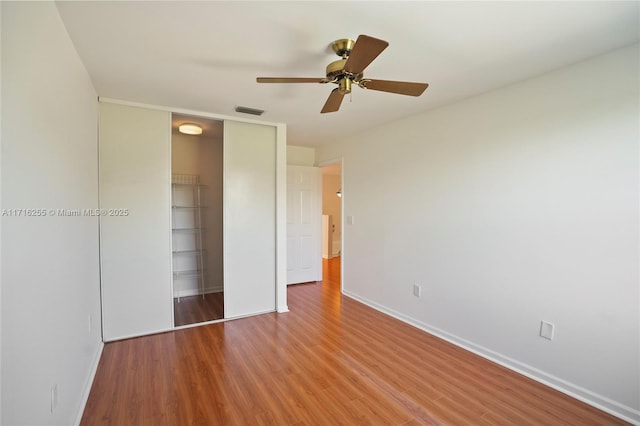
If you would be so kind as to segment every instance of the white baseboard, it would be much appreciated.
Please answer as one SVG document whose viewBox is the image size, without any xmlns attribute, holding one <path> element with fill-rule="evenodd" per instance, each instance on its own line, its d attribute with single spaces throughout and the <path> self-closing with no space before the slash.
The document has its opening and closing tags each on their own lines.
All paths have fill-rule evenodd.
<svg viewBox="0 0 640 426">
<path fill-rule="evenodd" d="M 435 336 L 516 372 L 548 386 L 592 406 L 622 419 L 635 425 L 640 425 L 640 411 L 617 402 L 530 366 L 459 337 L 400 313 L 351 292 L 343 291 L 343 294 L 370 307 Z"/>
<path fill-rule="evenodd" d="M 98 367 L 104 347 L 104 343 L 100 340 L 99 345 L 93 360 L 92 366 L 83 394 L 80 407 L 76 416 L 75 425 L 78 426 L 80 425 L 85 408 L 89 398 L 92 387 L 97 371 Z"/>
<path fill-rule="evenodd" d="M 283 306 L 281 306 L 277 308 L 276 312 L 279 313 L 286 313 L 290 312 L 290 311 L 287 305 Z"/>
</svg>

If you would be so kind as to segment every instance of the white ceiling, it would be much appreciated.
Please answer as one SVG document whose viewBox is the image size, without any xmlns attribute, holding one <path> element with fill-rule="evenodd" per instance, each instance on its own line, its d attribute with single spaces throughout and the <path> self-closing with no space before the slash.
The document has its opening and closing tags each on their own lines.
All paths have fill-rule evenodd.
<svg viewBox="0 0 640 426">
<path fill-rule="evenodd" d="M 58 2 L 60 14 L 100 96 L 234 116 L 256 118 L 233 111 L 239 105 L 267 110 L 260 120 L 288 123 L 288 144 L 316 146 L 362 130 L 507 85 L 639 41 L 640 1 L 556 2 L 370 2 L 366 1 L 338 2 L 206 1 Z M 333 84 L 257 84 L 255 78 L 259 76 L 324 77 L 324 69 L 329 62 L 338 59 L 329 47 L 333 39 L 356 38 L 360 33 L 387 40 L 391 45 L 364 71 L 367 78 L 428 82 L 431 87 L 419 98 L 353 88 L 351 103 L 348 94 L 337 113 L 319 114 Z"/>
</svg>

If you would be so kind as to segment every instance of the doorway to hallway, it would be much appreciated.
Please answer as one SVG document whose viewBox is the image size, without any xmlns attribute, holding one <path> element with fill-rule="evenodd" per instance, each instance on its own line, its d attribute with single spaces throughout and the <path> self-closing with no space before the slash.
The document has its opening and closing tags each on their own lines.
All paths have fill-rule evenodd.
<svg viewBox="0 0 640 426">
<path fill-rule="evenodd" d="M 342 167 L 339 161 L 338 163 L 329 164 L 322 167 L 322 213 L 323 217 L 322 242 L 322 250 L 323 264 L 327 260 L 341 257 L 343 248 L 342 247 Z M 339 262 L 333 262 L 339 265 Z"/>
</svg>

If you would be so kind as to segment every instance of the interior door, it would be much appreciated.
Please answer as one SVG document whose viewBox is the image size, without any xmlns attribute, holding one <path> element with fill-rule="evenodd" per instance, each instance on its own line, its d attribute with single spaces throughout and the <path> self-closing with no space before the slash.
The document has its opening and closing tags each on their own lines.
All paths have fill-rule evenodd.
<svg viewBox="0 0 640 426">
<path fill-rule="evenodd" d="M 224 302 L 225 318 L 229 318 L 273 311 L 276 307 L 276 127 L 272 126 L 232 121 L 225 121 L 224 126 L 223 170 L 224 178 L 223 196 L 224 232 Z"/>
<path fill-rule="evenodd" d="M 321 205 L 322 189 L 322 180 L 321 169 L 316 167 L 288 166 L 287 171 L 287 284 L 317 281 L 322 279 L 321 239 L 322 225 L 322 209 Z"/>
</svg>

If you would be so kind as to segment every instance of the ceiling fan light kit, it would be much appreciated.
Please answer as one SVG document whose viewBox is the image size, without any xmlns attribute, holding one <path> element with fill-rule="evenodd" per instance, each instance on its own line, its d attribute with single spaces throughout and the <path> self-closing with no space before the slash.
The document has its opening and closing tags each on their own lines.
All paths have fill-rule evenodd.
<svg viewBox="0 0 640 426">
<path fill-rule="evenodd" d="M 330 94 L 320 113 L 325 113 L 338 111 L 342 102 L 344 95 L 351 93 L 351 88 L 353 84 L 365 89 L 412 96 L 419 96 L 428 88 L 428 83 L 365 79 L 363 73 L 366 67 L 388 46 L 388 42 L 366 35 L 360 35 L 356 41 L 349 39 L 340 39 L 332 42 L 332 49 L 341 59 L 330 63 L 326 68 L 326 78 L 300 78 L 278 77 L 257 77 L 257 83 L 333 83 L 339 85 Z"/>
</svg>

